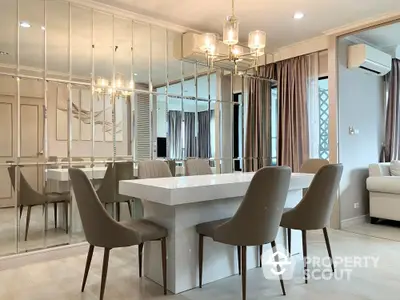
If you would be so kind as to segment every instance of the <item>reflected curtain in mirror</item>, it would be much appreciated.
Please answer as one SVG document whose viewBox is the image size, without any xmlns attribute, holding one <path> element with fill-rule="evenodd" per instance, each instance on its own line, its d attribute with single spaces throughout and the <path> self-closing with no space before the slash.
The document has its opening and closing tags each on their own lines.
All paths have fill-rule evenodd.
<svg viewBox="0 0 400 300">
<path fill-rule="evenodd" d="M 195 127 L 195 121 L 196 117 L 194 112 L 186 112 L 184 113 L 185 119 L 185 127 L 184 125 L 185 135 L 184 139 L 185 143 L 185 157 L 195 157 L 196 155 L 196 148 Z"/>
<path fill-rule="evenodd" d="M 201 158 L 209 158 L 210 156 L 211 149 L 210 144 L 210 122 L 212 118 L 213 120 L 213 115 L 214 111 L 203 111 L 198 113 L 198 122 L 199 130 L 198 135 L 199 155 L 197 155 Z"/>
<path fill-rule="evenodd" d="M 168 134 L 167 141 L 169 149 L 169 158 L 174 159 L 182 159 L 182 116 L 181 111 L 168 111 Z"/>
</svg>

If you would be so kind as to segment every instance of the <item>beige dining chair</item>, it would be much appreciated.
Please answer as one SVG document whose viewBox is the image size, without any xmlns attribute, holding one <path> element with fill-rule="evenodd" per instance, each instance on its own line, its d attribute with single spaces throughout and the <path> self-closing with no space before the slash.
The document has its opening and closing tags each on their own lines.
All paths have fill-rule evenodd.
<svg viewBox="0 0 400 300">
<path fill-rule="evenodd" d="M 55 203 L 63 203 L 64 205 L 65 217 L 66 233 L 68 233 L 68 208 L 70 201 L 70 194 L 42 194 L 33 189 L 25 178 L 22 172 L 19 169 L 19 175 L 20 179 L 18 200 L 17 205 L 20 210 L 20 219 L 22 216 L 24 207 L 27 207 L 27 212 L 25 228 L 25 235 L 24 240 L 27 241 L 31 215 L 31 211 L 32 207 L 41 205 L 46 212 L 47 213 L 48 204 Z M 8 167 L 8 171 L 13 188 L 16 193 L 17 189 L 16 188 L 15 171 L 15 166 Z M 55 209 L 55 223 L 57 223 L 57 218 L 56 216 L 57 212 Z"/>
<path fill-rule="evenodd" d="M 314 177 L 306 193 L 301 201 L 293 208 L 285 208 L 280 225 L 288 230 L 288 247 L 289 255 L 291 252 L 291 229 L 302 230 L 302 241 L 305 277 L 305 282 L 308 283 L 307 272 L 307 247 L 306 234 L 307 230 L 323 230 L 326 246 L 331 262 L 332 271 L 334 272 L 334 267 L 331 249 L 327 229 L 329 224 L 332 211 L 336 198 L 339 185 L 343 170 L 342 164 L 330 164 L 321 167 Z"/>
<path fill-rule="evenodd" d="M 139 179 L 156 178 L 173 177 L 170 170 L 168 163 L 163 161 L 157 160 L 148 160 L 146 161 L 139 162 L 138 167 L 138 174 Z M 139 276 L 142 277 L 142 260 L 143 244 L 140 244 L 138 248 L 139 266 Z M 141 200 L 136 200 L 139 201 Z"/>
<path fill-rule="evenodd" d="M 247 246 L 255 246 L 270 243 L 275 254 L 276 263 L 279 259 L 276 250 L 276 245 L 275 240 L 279 227 L 282 216 L 284 205 L 287 197 L 291 175 L 291 169 L 288 167 L 264 167 L 256 172 L 250 184 L 242 202 L 234 216 L 232 218 L 203 223 L 196 226 L 196 229 L 199 235 L 199 247 L 198 251 L 199 259 L 199 286 L 202 287 L 203 257 L 203 245 L 204 237 L 209 237 L 218 242 L 241 247 L 242 291 L 242 299 L 246 300 L 246 294 Z M 282 293 L 286 294 L 282 277 L 279 275 Z"/>
<path fill-rule="evenodd" d="M 94 246 L 104 248 L 104 253 L 102 271 L 100 294 L 100 300 L 104 298 L 110 250 L 114 248 L 127 247 L 142 244 L 149 241 L 161 241 L 163 278 L 164 294 L 167 294 L 167 267 L 166 238 L 168 234 L 167 229 L 154 223 L 149 220 L 143 219 L 118 222 L 109 216 L 99 199 L 94 189 L 92 184 L 82 170 L 74 168 L 70 168 L 69 173 L 84 231 L 87 240 L 90 245 L 89 247 L 81 291 L 84 291 L 89 271 L 94 250 Z"/>
<path fill-rule="evenodd" d="M 122 162 L 118 163 L 108 163 L 108 165 L 104 176 L 99 188 L 96 190 L 98 197 L 105 207 L 108 204 L 116 204 L 116 219 L 120 222 L 121 208 L 121 203 L 127 203 L 131 218 L 133 217 L 131 201 L 133 198 L 118 194 L 119 181 L 122 180 L 134 179 L 133 174 L 133 162 Z"/>
<path fill-rule="evenodd" d="M 185 161 L 185 172 L 186 176 L 200 175 L 204 175 L 213 174 L 212 170 L 209 164 L 208 160 L 202 159 L 189 159 Z"/>
</svg>

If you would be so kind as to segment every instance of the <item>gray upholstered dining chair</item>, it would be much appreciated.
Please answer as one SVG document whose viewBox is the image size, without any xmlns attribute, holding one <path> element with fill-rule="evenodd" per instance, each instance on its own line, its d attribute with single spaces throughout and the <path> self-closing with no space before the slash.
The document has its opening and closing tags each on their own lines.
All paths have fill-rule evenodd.
<svg viewBox="0 0 400 300">
<path fill-rule="evenodd" d="M 172 175 L 169 167 L 167 163 L 163 161 L 157 160 L 149 160 L 145 161 L 139 162 L 138 170 L 138 174 L 140 179 L 149 178 L 157 178 L 168 177 L 172 177 Z"/>
<path fill-rule="evenodd" d="M 209 164 L 208 160 L 202 159 L 189 159 L 185 161 L 185 172 L 186 176 L 200 175 L 204 175 L 213 174 L 212 170 Z"/>
<path fill-rule="evenodd" d="M 334 272 L 334 267 L 331 249 L 327 229 L 330 219 L 333 207 L 336 200 L 336 196 L 343 170 L 342 164 L 330 164 L 320 167 L 302 200 L 293 208 L 286 209 L 282 217 L 281 226 L 288 229 L 288 244 L 289 255 L 291 252 L 291 229 L 302 230 L 302 241 L 304 264 L 304 269 L 306 273 L 305 282 L 308 283 L 307 272 L 307 249 L 306 234 L 307 230 L 318 230 L 322 228 L 328 253 L 330 258 L 332 271 Z"/>
<path fill-rule="evenodd" d="M 170 170 L 168 163 L 164 161 L 156 160 L 147 160 L 145 161 L 139 162 L 138 169 L 138 174 L 139 179 L 154 178 L 173 177 Z M 142 274 L 142 260 L 143 244 L 140 244 L 138 248 L 139 266 L 139 275 L 141 278 Z"/>
<path fill-rule="evenodd" d="M 104 296 L 110 250 L 114 248 L 127 247 L 142 244 L 149 241 L 161 241 L 164 294 L 167 294 L 166 261 L 167 257 L 166 250 L 166 238 L 168 233 L 166 229 L 146 219 L 134 220 L 119 222 L 110 217 L 100 201 L 90 181 L 82 170 L 74 168 L 70 168 L 69 173 L 84 231 L 87 240 L 90 245 L 88 253 L 81 291 L 83 292 L 86 284 L 87 278 L 91 263 L 94 247 L 100 247 L 104 248 L 104 252 L 100 293 L 100 300 L 102 300 Z"/>
<path fill-rule="evenodd" d="M 132 215 L 131 197 L 120 195 L 118 193 L 119 180 L 124 180 L 133 179 L 133 162 L 122 162 L 118 163 L 108 163 L 108 165 L 104 176 L 99 188 L 96 191 L 98 196 L 100 200 L 104 205 L 116 203 L 116 219 L 120 222 L 120 210 L 121 212 L 120 203 L 127 203 L 129 210 L 131 218 L 132 218 L 133 214 Z"/>
<path fill-rule="evenodd" d="M 66 228 L 66 233 L 68 233 L 68 205 L 70 202 L 70 194 L 42 194 L 33 189 L 28 182 L 21 171 L 19 169 L 20 180 L 18 201 L 17 205 L 20 210 L 20 217 L 21 219 L 24 207 L 27 207 L 27 214 L 25 228 L 25 235 L 24 240 L 27 241 L 31 215 L 31 211 L 32 207 L 41 205 L 45 211 L 50 203 L 64 203 L 65 218 Z M 18 190 L 15 183 L 15 166 L 9 166 L 8 171 L 10 178 L 14 191 Z M 56 216 L 57 212 L 55 209 L 55 223 L 58 221 Z"/>
<path fill-rule="evenodd" d="M 276 245 L 275 240 L 279 227 L 289 187 L 291 175 L 291 169 L 288 167 L 264 167 L 256 172 L 252 180 L 241 204 L 234 216 L 232 218 L 203 223 L 196 226 L 196 229 L 199 235 L 199 286 L 202 287 L 203 253 L 203 243 L 204 237 L 210 237 L 215 241 L 227 244 L 241 247 L 242 267 L 242 299 L 246 300 L 246 275 L 247 265 L 246 260 L 247 254 L 246 252 L 247 246 L 255 246 L 270 243 L 274 252 L 276 251 Z M 286 294 L 282 277 L 280 276 L 281 289 L 284 295 Z M 275 254 L 276 260 L 280 259 Z"/>
<path fill-rule="evenodd" d="M 325 159 L 313 158 L 314 159 L 309 159 L 303 163 L 301 167 L 299 172 L 301 173 L 305 173 L 316 174 L 320 168 L 324 166 L 329 164 L 329 161 Z"/>
</svg>

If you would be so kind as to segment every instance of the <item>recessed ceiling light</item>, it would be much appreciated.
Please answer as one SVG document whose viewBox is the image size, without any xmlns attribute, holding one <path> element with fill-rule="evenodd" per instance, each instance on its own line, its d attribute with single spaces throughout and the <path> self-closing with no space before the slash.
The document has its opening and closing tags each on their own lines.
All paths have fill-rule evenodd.
<svg viewBox="0 0 400 300">
<path fill-rule="evenodd" d="M 293 17 L 295 19 L 302 19 L 304 17 L 304 13 L 300 12 L 296 12 Z"/>
<path fill-rule="evenodd" d="M 132 75 L 136 76 L 139 74 L 135 73 Z"/>
<path fill-rule="evenodd" d="M 45 26 L 41 26 L 41 29 L 44 31 L 45 30 Z"/>
<path fill-rule="evenodd" d="M 20 26 L 24 28 L 29 28 L 32 26 L 27 22 L 24 21 L 20 23 Z"/>
</svg>

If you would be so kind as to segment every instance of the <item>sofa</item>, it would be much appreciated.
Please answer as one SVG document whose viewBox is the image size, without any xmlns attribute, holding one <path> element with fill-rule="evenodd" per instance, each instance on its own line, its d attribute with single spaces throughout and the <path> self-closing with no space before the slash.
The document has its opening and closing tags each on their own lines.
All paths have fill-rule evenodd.
<svg viewBox="0 0 400 300">
<path fill-rule="evenodd" d="M 380 219 L 386 219 L 400 221 L 400 176 L 392 176 L 399 173 L 393 171 L 393 163 L 377 163 L 369 165 L 369 176 L 366 182 L 370 200 L 370 211 L 371 223 L 375 223 Z M 397 167 L 400 162 L 396 162 Z"/>
</svg>

